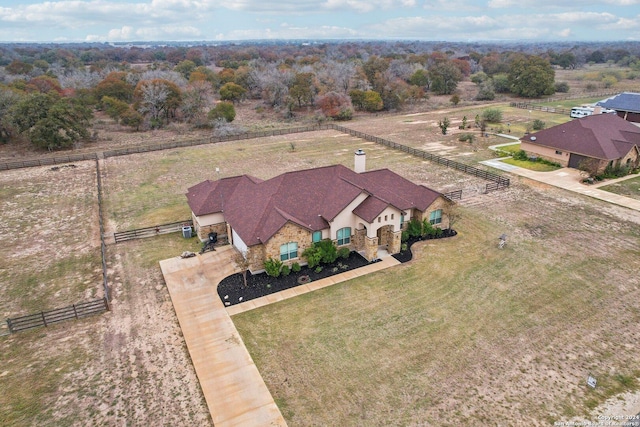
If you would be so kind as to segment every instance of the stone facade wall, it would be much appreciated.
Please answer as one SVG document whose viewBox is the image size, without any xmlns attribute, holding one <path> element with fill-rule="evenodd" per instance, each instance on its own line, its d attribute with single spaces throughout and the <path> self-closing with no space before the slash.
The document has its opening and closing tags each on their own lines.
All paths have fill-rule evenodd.
<svg viewBox="0 0 640 427">
<path fill-rule="evenodd" d="M 297 242 L 298 246 L 298 255 L 299 259 L 303 251 L 312 245 L 312 232 L 293 223 L 290 222 L 284 225 L 265 245 L 265 253 L 263 261 L 270 258 L 276 259 L 280 260 L 280 246 L 290 242 Z M 298 259 L 286 263 L 299 262 L 301 261 Z"/>
<path fill-rule="evenodd" d="M 208 240 L 208 235 L 210 232 L 214 232 L 218 234 L 219 240 L 223 236 L 227 235 L 227 223 L 220 223 L 211 225 L 197 227 L 197 232 L 198 238 L 203 241 Z"/>
<path fill-rule="evenodd" d="M 387 251 L 391 254 L 395 254 L 400 252 L 401 248 L 401 231 L 397 231 L 399 232 L 395 232 L 391 233 L 390 239 L 388 244 L 387 245 Z"/>
<path fill-rule="evenodd" d="M 367 260 L 371 261 L 378 258 L 378 254 L 377 256 L 378 248 L 378 237 L 372 238 L 366 237 L 365 239 L 364 256 Z"/>
<path fill-rule="evenodd" d="M 352 245 L 354 250 L 358 251 L 363 250 L 365 246 L 365 242 L 367 231 L 366 229 L 363 229 L 359 230 L 355 230 L 355 233 L 352 239 Z"/>
<path fill-rule="evenodd" d="M 437 228 L 445 229 L 449 228 L 449 220 L 447 216 L 447 210 L 453 202 L 448 201 L 443 197 L 439 197 L 423 212 L 416 210 L 415 217 L 421 221 L 425 219 L 429 220 L 430 213 L 435 210 L 442 209 L 442 220 L 440 224 L 434 224 L 433 226 Z"/>
<path fill-rule="evenodd" d="M 381 227 L 380 227 L 378 231 L 379 241 L 379 245 L 381 246 L 385 246 L 392 242 L 393 238 L 393 226 L 391 225 L 386 225 Z"/>
<path fill-rule="evenodd" d="M 259 244 L 247 248 L 246 258 L 249 262 L 249 270 L 253 273 L 259 272 L 264 270 L 264 262 L 267 258 L 265 255 L 266 252 L 264 244 Z"/>
</svg>

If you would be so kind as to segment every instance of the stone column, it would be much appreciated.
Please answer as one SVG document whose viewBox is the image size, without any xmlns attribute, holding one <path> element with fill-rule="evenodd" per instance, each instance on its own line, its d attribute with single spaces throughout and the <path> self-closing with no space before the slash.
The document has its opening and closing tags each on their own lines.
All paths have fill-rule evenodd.
<svg viewBox="0 0 640 427">
<path fill-rule="evenodd" d="M 396 232 L 392 233 L 388 243 L 388 250 L 389 254 L 395 254 L 400 252 L 401 246 L 401 231 Z"/>
<path fill-rule="evenodd" d="M 367 237 L 365 240 L 365 258 L 369 261 L 371 261 L 377 258 L 378 246 L 378 239 L 377 237 L 371 238 Z"/>
</svg>

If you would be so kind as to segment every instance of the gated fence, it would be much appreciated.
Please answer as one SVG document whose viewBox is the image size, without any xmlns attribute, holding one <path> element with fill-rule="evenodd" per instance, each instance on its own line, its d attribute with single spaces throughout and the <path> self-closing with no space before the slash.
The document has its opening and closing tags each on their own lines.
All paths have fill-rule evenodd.
<svg viewBox="0 0 640 427">
<path fill-rule="evenodd" d="M 101 245 L 102 271 L 104 297 L 106 302 L 108 305 L 110 301 L 110 294 L 108 284 L 107 276 L 106 253 L 106 244 L 104 236 L 105 231 L 104 228 L 104 213 L 102 207 L 103 206 L 101 173 L 99 160 L 96 158 L 97 191 L 98 199 L 98 214 Z"/>
<path fill-rule="evenodd" d="M 545 112 L 561 114 L 566 115 L 570 115 L 571 109 L 552 107 L 540 105 L 529 103 L 521 103 L 511 102 L 510 106 L 515 108 L 533 110 Z"/>
<path fill-rule="evenodd" d="M 91 315 L 109 311 L 109 305 L 106 298 L 103 298 L 73 305 L 67 307 L 56 309 L 14 318 L 10 318 L 6 320 L 10 333 L 13 333 L 42 326 L 47 327 L 48 325 L 71 319 L 77 319 Z"/>
<path fill-rule="evenodd" d="M 562 96 L 560 96 L 549 98 L 535 102 L 511 102 L 510 107 L 553 113 L 566 115 L 570 115 L 571 109 L 554 107 L 541 105 L 542 101 L 547 103 L 557 101 L 572 99 L 607 97 L 620 93 L 613 91 L 608 92 L 590 93 L 585 93 Z"/>
<path fill-rule="evenodd" d="M 187 226 L 193 227 L 193 222 L 190 218 L 189 220 L 159 225 L 156 226 L 143 228 L 114 233 L 115 244 L 129 240 L 150 237 L 158 235 L 182 231 L 182 227 Z"/>
<path fill-rule="evenodd" d="M 451 200 L 461 200 L 462 198 L 462 196 L 463 190 L 456 190 L 444 194 L 444 196 Z"/>
<path fill-rule="evenodd" d="M 87 160 L 93 160 L 97 158 L 97 153 L 88 153 L 86 154 L 79 154 L 73 155 L 52 157 L 37 159 L 26 160 L 0 163 L 0 170 L 4 170 L 24 168 L 68 163 Z"/>
<path fill-rule="evenodd" d="M 215 143 L 253 139 L 257 138 L 308 132 L 322 130 L 328 130 L 332 129 L 332 125 L 318 125 L 299 127 L 284 129 L 276 129 L 268 131 L 252 132 L 226 136 L 203 139 L 180 141 L 175 141 L 167 143 L 145 146 L 132 147 L 106 151 L 103 154 L 105 158 L 110 157 L 141 153 L 201 145 Z"/>
</svg>

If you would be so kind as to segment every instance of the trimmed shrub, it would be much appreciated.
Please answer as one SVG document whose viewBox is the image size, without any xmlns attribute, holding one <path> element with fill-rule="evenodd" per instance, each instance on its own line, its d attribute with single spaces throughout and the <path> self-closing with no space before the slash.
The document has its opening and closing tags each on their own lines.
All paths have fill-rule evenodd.
<svg viewBox="0 0 640 427">
<path fill-rule="evenodd" d="M 458 140 L 463 142 L 468 141 L 469 143 L 473 143 L 474 138 L 473 134 L 467 133 L 463 133 L 465 134 L 461 134 L 458 138 Z"/>
<path fill-rule="evenodd" d="M 408 235 L 411 237 L 418 237 L 422 235 L 422 222 L 414 218 L 410 221 L 409 221 L 407 229 Z"/>
<path fill-rule="evenodd" d="M 401 241 L 404 242 L 408 241 L 409 237 L 410 237 L 408 231 L 404 230 L 403 230 L 401 234 Z"/>
<path fill-rule="evenodd" d="M 313 268 L 320 264 L 322 258 L 322 254 L 319 247 L 314 244 L 314 245 L 307 248 L 302 254 L 303 257 L 306 258 L 309 268 Z"/>
<path fill-rule="evenodd" d="M 264 262 L 264 266 L 266 274 L 271 277 L 278 277 L 280 276 L 283 265 L 282 261 L 276 259 L 270 258 Z"/>
<path fill-rule="evenodd" d="M 338 256 L 337 249 L 333 242 L 329 239 L 325 239 L 315 244 L 320 248 L 322 260 L 322 262 L 328 264 L 332 263 L 336 260 Z"/>
<path fill-rule="evenodd" d="M 349 257 L 350 253 L 351 252 L 349 248 L 345 247 L 341 247 L 343 248 L 338 249 L 337 253 L 338 257 L 345 259 L 346 259 Z"/>
<path fill-rule="evenodd" d="M 291 270 L 289 266 L 287 265 L 283 265 L 281 269 L 281 274 L 284 276 L 288 276 L 290 274 Z"/>
<path fill-rule="evenodd" d="M 528 160 L 528 156 L 526 152 L 524 150 L 520 150 L 515 153 L 514 153 L 512 157 L 516 160 L 520 160 L 524 161 Z"/>
<path fill-rule="evenodd" d="M 296 273 L 300 271 L 301 269 L 300 263 L 294 262 L 291 267 L 291 271 L 295 272 Z"/>
</svg>

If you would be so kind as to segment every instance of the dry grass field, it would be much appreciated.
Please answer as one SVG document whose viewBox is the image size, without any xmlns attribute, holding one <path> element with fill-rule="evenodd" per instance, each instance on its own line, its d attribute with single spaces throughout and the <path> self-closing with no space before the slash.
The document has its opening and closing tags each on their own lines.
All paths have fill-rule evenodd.
<svg viewBox="0 0 640 427">
<path fill-rule="evenodd" d="M 558 190 L 517 183 L 511 189 L 485 197 L 483 204 L 463 209 L 457 238 L 423 244 L 412 263 L 234 317 L 234 321 L 290 426 L 325 425 L 544 425 L 585 415 L 608 397 L 635 386 L 640 373 L 637 348 L 640 311 L 635 303 L 640 296 L 640 213 L 633 214 L 636 222 L 621 220 L 616 208 Z M 584 383 L 590 373 L 598 378 L 600 386 L 593 392 Z M 497 249 L 497 235 L 506 233 L 509 241 L 505 250 Z"/>
<path fill-rule="evenodd" d="M 515 178 L 510 189 L 462 201 L 457 237 L 417 247 L 417 259 L 405 265 L 233 318 L 289 425 L 541 425 L 601 411 L 604 399 L 638 387 L 637 323 L 639 319 L 640 214 Z M 112 312 L 0 338 L 0 425 L 19 426 L 152 425 L 212 425 L 157 262 L 200 246 L 175 234 L 107 246 L 108 275 L 113 294 Z M 265 179 L 286 171 L 338 163 L 352 166 L 354 149 L 366 149 L 368 169 L 385 167 L 441 191 L 480 189 L 484 182 L 401 153 L 333 131 L 327 131 L 204 146 L 106 159 L 102 163 L 107 232 L 188 219 L 189 213 L 184 197 L 186 188 L 203 180 L 246 173 Z M 95 163 L 79 162 L 72 167 L 47 167 L 0 172 L 0 307 L 5 318 L 102 296 Z M 473 144 L 457 141 L 457 123 L 465 114 L 470 120 L 484 108 L 469 102 L 453 109 L 445 99 L 429 99 L 426 110 L 357 118 L 346 126 L 471 164 L 494 156 L 487 146 L 508 141 L 499 137 L 476 138 Z M 177 127 L 144 135 L 115 129 L 106 122 L 99 123 L 99 140 L 77 148 L 77 152 L 206 136 Z M 508 108 L 502 99 L 504 121 L 516 137 L 536 117 L 550 124 L 567 119 L 561 116 Z M 277 127 L 277 116 L 259 114 L 252 108 L 238 113 L 249 129 Z M 0 159 L 40 156 L 28 148 L 1 147 Z M 452 120 L 451 135 L 440 136 L 437 121 L 446 116 Z M 591 391 L 583 385 L 589 372 L 598 378 L 599 388 Z M 497 235 L 508 233 L 507 248 L 497 250 Z"/>
</svg>

